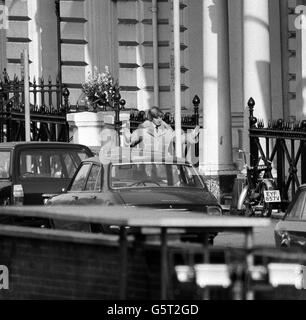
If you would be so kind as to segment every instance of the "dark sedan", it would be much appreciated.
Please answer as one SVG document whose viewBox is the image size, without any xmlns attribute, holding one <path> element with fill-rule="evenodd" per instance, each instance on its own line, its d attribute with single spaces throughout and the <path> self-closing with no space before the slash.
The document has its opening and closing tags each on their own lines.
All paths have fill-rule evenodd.
<svg viewBox="0 0 306 320">
<path fill-rule="evenodd" d="M 94 156 L 89 148 L 83 145 L 67 143 L 53 142 L 12 142 L 8 143 L 0 143 L 0 205 L 43 205 L 43 194 L 56 194 L 61 193 L 62 189 L 67 187 L 78 166 L 83 159 Z"/>
<path fill-rule="evenodd" d="M 151 207 L 168 211 L 175 210 L 179 210 L 188 214 L 190 211 L 213 215 L 222 215 L 222 210 L 217 200 L 208 190 L 202 178 L 194 167 L 180 159 L 163 157 L 163 158 L 131 153 L 127 155 L 121 153 L 119 156 L 114 154 L 108 159 L 94 157 L 89 159 L 83 160 L 69 186 L 66 193 L 53 197 L 48 201 L 47 205 L 96 205 L 107 206 L 114 205 Z"/>
<path fill-rule="evenodd" d="M 289 206 L 283 219 L 276 224 L 274 233 L 276 246 L 279 247 L 298 247 L 306 249 L 306 185 L 301 185 L 298 189 L 294 198 Z"/>
</svg>

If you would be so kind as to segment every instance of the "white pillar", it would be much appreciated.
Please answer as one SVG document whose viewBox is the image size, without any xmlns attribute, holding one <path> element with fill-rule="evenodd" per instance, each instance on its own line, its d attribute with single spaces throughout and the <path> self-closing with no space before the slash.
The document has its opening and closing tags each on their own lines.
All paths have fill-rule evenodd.
<svg viewBox="0 0 306 320">
<path fill-rule="evenodd" d="M 36 0 L 28 1 L 27 0 L 28 17 L 32 19 L 28 22 L 28 36 L 31 41 L 28 46 L 29 54 L 29 58 L 32 62 L 29 67 L 30 71 L 31 80 L 36 76 L 36 80 L 42 76 L 42 71 L 43 67 L 42 60 L 43 59 L 42 54 L 41 29 L 40 22 L 38 17 L 39 13 L 38 10 L 40 3 Z M 50 51 L 51 50 L 55 48 L 50 47 Z"/>
<path fill-rule="evenodd" d="M 243 67 L 244 75 L 244 108 L 251 96 L 256 102 L 254 114 L 258 119 L 263 119 L 266 126 L 268 121 L 268 120 L 272 118 L 271 95 L 270 56 L 270 44 L 269 21 L 269 0 L 244 0 L 243 4 L 244 44 L 244 63 Z M 248 108 L 245 108 L 244 119 L 245 132 L 244 137 L 244 145 L 247 150 L 249 145 L 248 132 L 249 125 L 248 120 L 249 115 Z"/>
<path fill-rule="evenodd" d="M 152 0 L 152 23 L 153 43 L 153 74 L 154 74 L 153 78 L 154 86 L 153 84 L 154 90 L 154 106 L 160 107 L 159 106 L 159 57 L 158 36 L 158 11 L 157 0 Z"/>
<path fill-rule="evenodd" d="M 176 143 L 176 154 L 179 158 L 182 156 L 181 133 L 181 61 L 180 57 L 181 53 L 180 46 L 180 0 L 173 0 L 173 25 L 174 33 L 173 31 L 174 37 L 174 49 L 175 81 L 175 121 Z"/>
<path fill-rule="evenodd" d="M 204 110 L 203 114 L 204 118 L 203 120 L 204 126 L 202 144 L 203 142 L 203 154 L 201 166 L 201 171 L 207 175 L 219 175 L 226 174 L 234 169 L 232 157 L 231 117 L 230 92 L 229 57 L 228 9 L 228 4 L 227 0 L 203 0 L 203 74 L 204 78 L 203 85 L 203 106 Z"/>
<path fill-rule="evenodd" d="M 2 72 L 4 68 L 6 68 L 7 57 L 6 56 L 6 40 L 8 24 L 8 16 L 7 18 L 8 12 L 7 7 L 5 7 L 5 2 L 4 0 L 0 0 L 0 79 L 2 76 Z"/>
<path fill-rule="evenodd" d="M 306 88 L 305 84 L 306 74 L 306 13 L 304 4 L 296 7 L 295 12 L 298 15 L 295 21 L 295 26 L 297 30 L 297 65 L 301 67 L 297 69 L 296 73 L 297 77 L 297 84 L 296 88 L 297 92 L 297 104 L 299 107 L 297 111 L 297 119 L 304 119 L 306 116 Z"/>
</svg>

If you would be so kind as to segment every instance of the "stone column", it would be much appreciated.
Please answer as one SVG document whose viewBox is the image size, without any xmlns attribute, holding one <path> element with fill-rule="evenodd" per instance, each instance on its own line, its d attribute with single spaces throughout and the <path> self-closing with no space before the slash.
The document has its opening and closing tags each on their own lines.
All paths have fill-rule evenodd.
<svg viewBox="0 0 306 320">
<path fill-rule="evenodd" d="M 297 64 L 298 68 L 296 68 L 296 84 L 297 106 L 300 106 L 297 110 L 297 119 L 303 119 L 306 115 L 306 12 L 305 8 L 306 2 L 305 0 L 300 0 L 298 3 L 299 6 L 296 7 L 295 12 L 298 16 L 296 18 L 295 22 L 295 26 L 297 33 L 297 41 L 296 45 L 297 47 L 296 52 Z"/>
<path fill-rule="evenodd" d="M 7 14 L 8 14 L 7 10 L 5 6 L 5 2 L 4 0 L 0 0 L 0 77 L 2 76 L 2 72 L 4 68 L 6 68 L 7 57 L 6 56 L 6 35 L 8 24 L 8 20 Z"/>
<path fill-rule="evenodd" d="M 211 180 L 214 186 L 216 196 L 218 196 L 222 193 L 231 191 L 228 179 L 233 180 L 232 178 L 235 174 L 232 156 L 231 110 L 230 99 L 229 47 L 228 12 L 228 0 L 203 0 L 203 106 L 203 122 L 204 126 L 202 144 L 202 156 L 200 166 L 201 171 L 207 176 L 212 176 Z M 228 181 L 224 183 L 221 181 Z"/>
<path fill-rule="evenodd" d="M 244 106 L 245 108 L 250 97 L 252 97 L 256 102 L 254 116 L 260 119 L 264 120 L 265 125 L 267 125 L 268 120 L 272 118 L 271 96 L 270 53 L 269 11 L 269 0 L 244 0 L 243 13 L 244 37 L 244 63 L 243 67 L 244 85 Z M 248 120 L 248 108 L 246 108 L 244 114 L 244 146 L 248 151 L 249 147 L 248 128 L 249 127 Z"/>
</svg>

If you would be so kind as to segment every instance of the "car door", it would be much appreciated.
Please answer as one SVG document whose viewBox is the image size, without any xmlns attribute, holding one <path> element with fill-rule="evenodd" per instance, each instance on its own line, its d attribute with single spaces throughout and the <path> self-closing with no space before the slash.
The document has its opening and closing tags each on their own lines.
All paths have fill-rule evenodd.
<svg viewBox="0 0 306 320">
<path fill-rule="evenodd" d="M 288 214 L 286 216 L 284 220 L 279 222 L 276 227 L 276 232 L 280 238 L 279 243 L 286 243 L 290 246 L 299 246 L 306 247 L 306 190 L 299 190 L 296 195 L 295 199 L 293 199 L 292 203 L 288 210 Z"/>
<path fill-rule="evenodd" d="M 89 170 L 83 190 L 79 192 L 78 198 L 76 201 L 81 205 L 94 205 L 103 204 L 104 200 L 102 196 L 101 198 L 102 184 L 103 168 L 101 165 L 97 164 L 92 164 Z"/>
<path fill-rule="evenodd" d="M 84 191 L 91 168 L 92 164 L 88 162 L 86 162 L 81 165 L 76 174 L 66 194 L 62 195 L 60 198 L 60 202 L 55 204 L 57 204 L 81 205 L 83 201 L 84 195 Z"/>
<path fill-rule="evenodd" d="M 103 170 L 102 166 L 95 164 L 88 163 L 84 163 L 80 168 L 77 173 L 71 185 L 70 190 L 67 194 L 61 196 L 60 198 L 64 200 L 56 204 L 86 205 L 95 205 L 99 198 L 99 194 L 101 193 L 102 185 L 102 174 Z M 95 232 L 101 232 L 102 230 L 101 226 L 97 224 L 87 223 L 75 221 L 69 221 L 61 220 L 55 219 L 57 220 L 53 220 L 53 227 L 56 229 L 72 230 L 76 231 Z"/>
<path fill-rule="evenodd" d="M 18 153 L 17 160 L 17 171 L 18 183 L 22 185 L 24 194 L 24 204 L 43 204 L 43 194 L 59 194 L 63 188 L 67 188 L 75 171 L 80 163 L 83 155 L 89 157 L 84 151 L 80 150 L 66 149 L 68 150 L 50 147 L 39 148 L 25 148 Z"/>
</svg>

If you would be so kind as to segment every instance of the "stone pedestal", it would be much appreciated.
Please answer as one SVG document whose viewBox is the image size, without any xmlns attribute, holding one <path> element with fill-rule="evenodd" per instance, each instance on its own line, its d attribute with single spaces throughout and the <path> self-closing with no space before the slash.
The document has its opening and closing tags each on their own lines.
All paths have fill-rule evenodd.
<svg viewBox="0 0 306 320">
<path fill-rule="evenodd" d="M 94 150 L 99 151 L 100 147 L 107 143 L 115 146 L 118 145 L 118 138 L 115 130 L 114 129 L 114 112 L 110 111 L 108 112 L 100 112 L 96 113 L 92 112 L 83 112 L 73 113 L 67 114 L 67 121 L 69 124 L 69 136 L 72 137 L 72 143 L 76 143 L 83 144 L 90 147 Z M 126 112 L 121 112 L 120 116 L 120 120 L 123 124 L 129 121 L 130 114 Z"/>
</svg>

